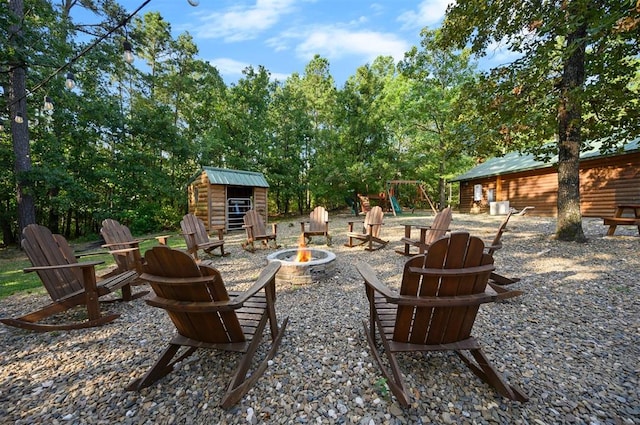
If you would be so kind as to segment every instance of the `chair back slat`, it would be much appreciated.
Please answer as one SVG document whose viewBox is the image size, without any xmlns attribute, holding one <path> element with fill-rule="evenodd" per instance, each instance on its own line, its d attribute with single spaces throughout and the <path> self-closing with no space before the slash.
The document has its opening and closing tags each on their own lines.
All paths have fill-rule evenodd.
<svg viewBox="0 0 640 425">
<path fill-rule="evenodd" d="M 24 228 L 22 246 L 33 266 L 45 266 L 71 264 L 78 263 L 73 251 L 62 235 L 54 235 L 47 227 L 34 224 L 30 224 Z M 70 294 L 84 289 L 82 282 L 81 272 L 68 268 L 52 270 L 38 270 L 37 273 L 52 300 L 56 301 Z"/>
<path fill-rule="evenodd" d="M 220 273 L 216 269 L 203 265 L 199 266 L 189 254 L 163 246 L 155 246 L 145 254 L 146 263 L 145 268 L 150 283 L 157 297 L 168 300 L 187 302 L 206 302 L 225 301 L 229 300 L 229 296 Z M 167 311 L 178 332 L 183 336 L 203 342 L 216 343 L 244 342 L 246 338 L 235 311 L 196 312 L 173 310 Z M 153 276 L 168 278 L 187 278 L 179 283 L 168 283 L 153 280 Z M 207 276 L 212 277 L 211 281 L 206 282 L 188 281 L 190 277 L 197 278 Z"/>
<path fill-rule="evenodd" d="M 451 297 L 481 293 L 485 291 L 490 272 L 484 272 L 462 276 L 425 275 L 411 271 L 411 268 L 450 269 L 459 269 L 489 264 L 493 264 L 493 258 L 484 252 L 484 244 L 479 238 L 470 237 L 468 233 L 459 232 L 438 240 L 431 245 L 426 253 L 411 258 L 405 265 L 400 293 L 405 296 L 428 297 Z M 454 307 L 422 307 L 399 305 L 397 312 L 393 340 L 418 344 L 444 344 L 459 341 L 469 337 L 479 306 L 475 305 Z"/>
</svg>

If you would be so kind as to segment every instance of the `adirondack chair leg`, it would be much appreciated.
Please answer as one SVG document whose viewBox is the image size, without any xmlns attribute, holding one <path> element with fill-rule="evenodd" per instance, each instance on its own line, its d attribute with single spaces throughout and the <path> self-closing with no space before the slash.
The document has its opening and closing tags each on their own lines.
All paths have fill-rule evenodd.
<svg viewBox="0 0 640 425">
<path fill-rule="evenodd" d="M 498 300 L 503 300 L 511 298 L 522 295 L 523 293 L 522 291 L 518 290 L 509 290 L 500 286 L 499 285 L 492 282 L 488 282 L 488 284 L 492 289 L 498 293 Z"/>
<path fill-rule="evenodd" d="M 165 376 L 174 370 L 174 365 L 188 357 L 196 351 L 197 347 L 188 347 L 183 354 L 173 361 L 171 361 L 183 345 L 173 342 L 183 337 L 178 336 L 173 339 L 154 365 L 146 372 L 144 376 L 133 381 L 125 388 L 128 391 L 138 391 L 149 386 L 161 378 Z"/>
<path fill-rule="evenodd" d="M 284 319 L 277 334 L 272 335 L 271 348 L 264 358 L 249 377 L 246 376 L 254 355 L 262 339 L 262 334 L 268 317 L 266 314 L 257 329 L 253 340 L 242 358 L 226 392 L 221 401 L 220 405 L 223 409 L 227 409 L 236 404 L 262 375 L 268 366 L 268 362 L 274 357 L 281 342 L 285 330 L 288 323 L 288 317 Z"/>
<path fill-rule="evenodd" d="M 375 331 L 372 327 L 370 330 L 365 319 L 363 320 L 363 324 L 368 343 L 373 356 L 380 368 L 384 376 L 391 391 L 402 406 L 409 406 L 409 398 L 399 366 L 395 357 L 389 350 L 388 343 L 383 335 L 379 332 L 382 342 L 385 347 L 385 352 L 388 353 L 387 357 L 391 370 L 391 374 L 385 366 L 384 366 L 375 342 Z"/>
<path fill-rule="evenodd" d="M 509 278 L 501 275 L 494 272 L 492 272 L 490 276 L 490 279 L 494 282 L 499 285 L 507 285 L 515 283 L 521 280 L 518 278 Z"/>
<path fill-rule="evenodd" d="M 331 246 L 332 244 L 332 237 L 328 234 L 326 234 L 326 239 L 327 243 L 326 241 L 327 246 Z"/>
<path fill-rule="evenodd" d="M 493 367 L 484 353 L 480 348 L 469 350 L 474 359 L 472 359 L 466 354 L 459 350 L 455 350 L 457 354 L 478 377 L 498 391 L 503 396 L 512 400 L 524 402 L 529 399 L 522 390 L 516 386 L 508 384 L 497 370 Z"/>
</svg>

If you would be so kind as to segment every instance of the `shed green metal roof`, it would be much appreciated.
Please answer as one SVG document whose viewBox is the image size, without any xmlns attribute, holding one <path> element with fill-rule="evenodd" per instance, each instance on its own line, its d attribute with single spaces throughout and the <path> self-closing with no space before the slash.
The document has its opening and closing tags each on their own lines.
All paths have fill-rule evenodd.
<svg viewBox="0 0 640 425">
<path fill-rule="evenodd" d="M 203 170 L 206 174 L 210 184 L 219 185 L 237 186 L 260 187 L 268 188 L 269 186 L 263 174 L 258 172 L 254 172 L 241 170 L 235 170 L 222 168 L 208 167 L 203 167 Z M 192 179 L 192 181 L 201 174 L 199 173 Z"/>
<path fill-rule="evenodd" d="M 518 152 L 512 152 L 500 157 L 492 158 L 473 168 L 467 172 L 452 179 L 449 181 L 463 181 L 532 170 L 550 167 L 557 163 L 557 156 L 552 157 L 549 162 L 537 161 L 532 154 L 521 154 Z M 623 146 L 621 153 L 602 154 L 599 149 L 601 144 L 592 142 L 592 148 L 586 151 L 582 152 L 580 156 L 581 160 L 595 159 L 600 157 L 611 156 L 629 153 L 640 150 L 640 137 Z"/>
</svg>

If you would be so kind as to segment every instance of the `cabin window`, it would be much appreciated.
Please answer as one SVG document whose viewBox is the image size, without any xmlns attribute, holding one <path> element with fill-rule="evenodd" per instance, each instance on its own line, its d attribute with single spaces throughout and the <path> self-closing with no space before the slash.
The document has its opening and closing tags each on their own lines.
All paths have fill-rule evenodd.
<svg viewBox="0 0 640 425">
<path fill-rule="evenodd" d="M 494 202 L 495 200 L 495 193 L 494 189 L 488 189 L 487 192 L 487 201 L 490 202 Z"/>
<path fill-rule="evenodd" d="M 481 201 L 482 199 L 482 186 L 481 184 L 478 184 L 474 185 L 474 201 L 477 202 Z"/>
</svg>

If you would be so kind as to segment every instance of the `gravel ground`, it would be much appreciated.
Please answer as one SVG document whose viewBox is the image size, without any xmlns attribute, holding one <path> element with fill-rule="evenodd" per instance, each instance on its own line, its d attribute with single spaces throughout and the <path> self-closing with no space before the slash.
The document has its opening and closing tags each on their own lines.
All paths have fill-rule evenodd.
<svg viewBox="0 0 640 425">
<path fill-rule="evenodd" d="M 139 301 L 103 305 L 103 310 L 121 312 L 121 318 L 100 328 L 41 334 L 0 325 L 0 423 L 23 424 L 173 424 L 288 423 L 345 424 L 493 423 L 516 424 L 640 424 L 640 288 L 638 282 L 640 240 L 635 227 L 619 227 L 614 237 L 604 237 L 606 230 L 600 219 L 583 219 L 588 242 L 581 244 L 554 241 L 555 220 L 527 216 L 511 218 L 508 232 L 503 236 L 504 248 L 495 254 L 499 273 L 522 279 L 511 287 L 525 291 L 522 297 L 482 306 L 473 331 L 495 366 L 529 395 L 530 400 L 524 404 L 504 399 L 472 374 L 453 354 L 405 355 L 399 359 L 414 401 L 408 409 L 401 408 L 383 385 L 382 376 L 368 349 L 361 322 L 368 317 L 363 284 L 353 265 L 359 261 L 368 261 L 391 287 L 399 284 L 404 257 L 395 253 L 406 222 L 429 223 L 433 216 L 419 213 L 386 217 L 382 236 L 391 241 L 384 249 L 373 252 L 344 247 L 348 215 L 330 217 L 336 265 L 333 274 L 318 282 L 302 286 L 278 285 L 277 311 L 281 320 L 287 314 L 290 322 L 275 360 L 241 402 L 226 412 L 217 406 L 235 366 L 237 355 L 199 349 L 184 366 L 138 394 L 122 389 L 150 367 L 175 331 L 166 314 Z M 247 289 L 272 250 L 258 249 L 253 255 L 240 249 L 243 233 L 227 234 L 225 248 L 232 255 L 212 258 L 231 288 Z M 454 214 L 452 227 L 491 240 L 503 217 Z M 0 300 L 0 316 L 10 316 L 36 309 L 47 301 L 47 296 L 22 294 Z M 299 228 L 298 219 L 279 223 L 279 242 L 286 248 L 296 247 Z M 323 238 L 316 237 L 312 246 L 325 248 Z"/>
</svg>

